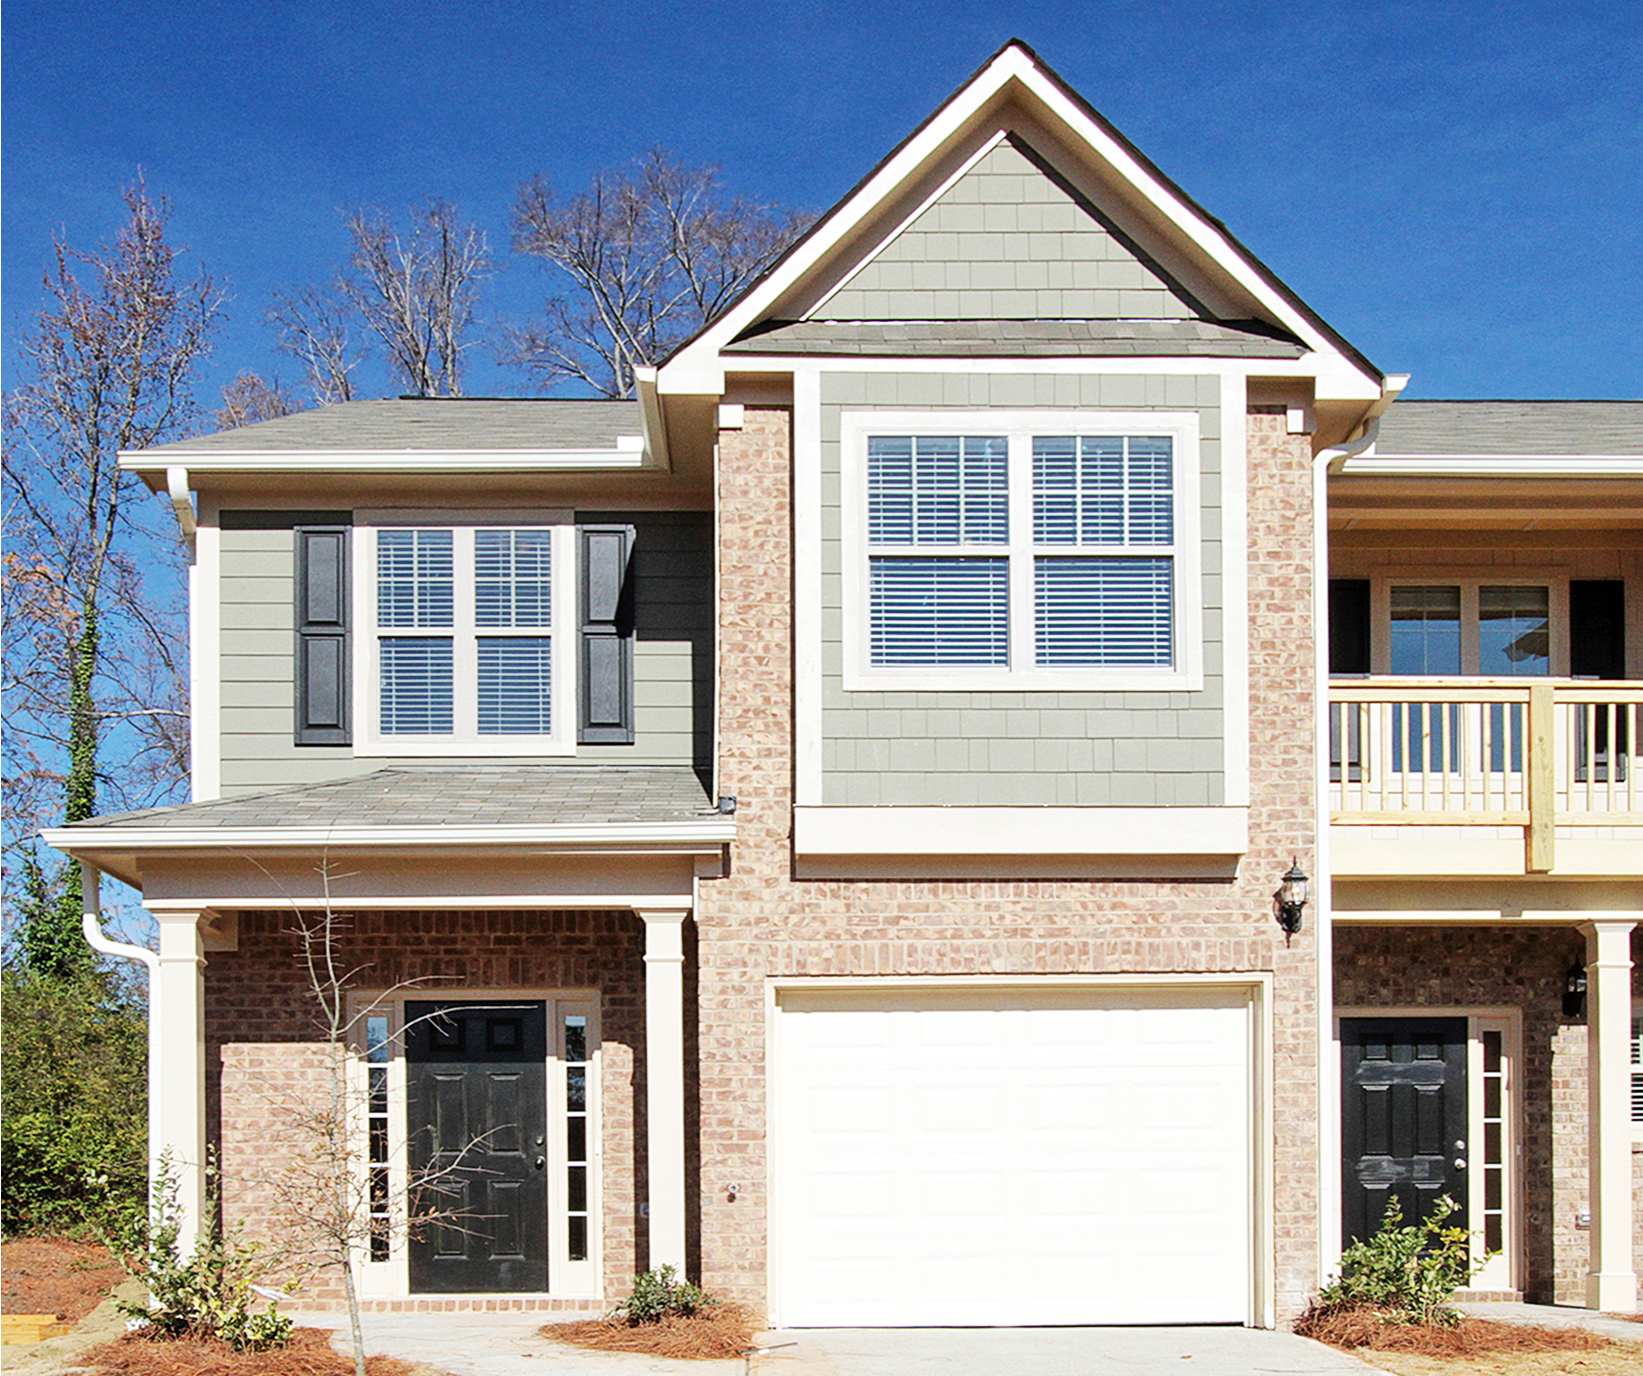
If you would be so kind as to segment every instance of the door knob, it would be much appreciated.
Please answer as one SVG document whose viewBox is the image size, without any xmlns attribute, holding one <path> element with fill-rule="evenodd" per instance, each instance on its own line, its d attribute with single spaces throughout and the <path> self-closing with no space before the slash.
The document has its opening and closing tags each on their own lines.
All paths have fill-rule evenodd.
<svg viewBox="0 0 1643 1376">
<path fill-rule="evenodd" d="M 1458 1170 L 1462 1170 L 1466 1168 L 1466 1162 L 1464 1158 L 1457 1157 L 1454 1161 L 1454 1167 Z"/>
<path fill-rule="evenodd" d="M 539 1155 L 535 1160 L 535 1169 L 542 1170 L 545 1166 L 545 1158 Z"/>
</svg>

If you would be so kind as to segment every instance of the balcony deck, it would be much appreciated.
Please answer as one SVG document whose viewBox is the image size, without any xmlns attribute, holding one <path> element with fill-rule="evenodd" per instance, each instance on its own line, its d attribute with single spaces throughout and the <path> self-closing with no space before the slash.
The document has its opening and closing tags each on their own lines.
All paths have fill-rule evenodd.
<svg viewBox="0 0 1643 1376">
<path fill-rule="evenodd" d="M 1384 679 L 1334 680 L 1329 691 L 1330 806 L 1334 870 L 1340 875 L 1550 875 L 1622 877 L 1643 875 L 1643 789 L 1635 753 L 1643 720 L 1643 683 L 1556 679 Z"/>
</svg>

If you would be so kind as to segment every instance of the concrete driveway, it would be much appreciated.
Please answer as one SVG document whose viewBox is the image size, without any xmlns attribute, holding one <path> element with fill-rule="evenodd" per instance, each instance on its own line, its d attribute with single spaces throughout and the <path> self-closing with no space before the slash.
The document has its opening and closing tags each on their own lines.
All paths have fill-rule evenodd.
<svg viewBox="0 0 1643 1376">
<path fill-rule="evenodd" d="M 370 1315 L 364 1320 L 369 1350 L 432 1366 L 453 1376 L 652 1376 L 656 1373 L 739 1376 L 748 1370 L 760 1376 L 1360 1376 L 1378 1370 L 1356 1359 L 1290 1334 L 1229 1327 L 801 1330 L 760 1335 L 771 1350 L 751 1361 L 685 1362 L 577 1349 L 539 1336 L 544 1316 L 500 1313 L 489 1315 Z M 337 1315 L 294 1316 L 300 1322 L 338 1329 L 335 1346 L 346 1347 L 346 1321 Z"/>
</svg>

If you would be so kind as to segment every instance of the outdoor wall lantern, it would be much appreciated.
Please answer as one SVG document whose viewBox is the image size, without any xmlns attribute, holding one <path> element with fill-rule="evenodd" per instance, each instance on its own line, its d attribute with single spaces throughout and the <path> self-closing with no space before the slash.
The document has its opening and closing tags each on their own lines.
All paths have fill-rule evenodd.
<svg viewBox="0 0 1643 1376">
<path fill-rule="evenodd" d="M 1562 1001 L 1562 1012 L 1565 1017 L 1573 1019 L 1583 1017 L 1586 1011 L 1587 989 L 1587 973 L 1584 965 L 1578 958 L 1564 974 Z"/>
<path fill-rule="evenodd" d="M 1308 876 L 1298 867 L 1298 861 L 1292 859 L 1292 864 L 1273 896 L 1274 914 L 1287 939 L 1298 933 L 1302 925 L 1303 911 L 1308 899 Z"/>
</svg>

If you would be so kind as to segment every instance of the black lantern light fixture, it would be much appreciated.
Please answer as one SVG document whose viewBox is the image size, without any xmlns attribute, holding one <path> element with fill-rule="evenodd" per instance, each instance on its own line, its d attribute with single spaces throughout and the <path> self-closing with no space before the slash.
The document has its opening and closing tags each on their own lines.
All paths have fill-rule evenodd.
<svg viewBox="0 0 1643 1376">
<path fill-rule="evenodd" d="M 1587 989 L 1587 974 L 1585 966 L 1581 960 L 1577 958 L 1564 974 L 1562 1001 L 1562 1012 L 1565 1017 L 1575 1019 L 1583 1017 L 1586 1011 Z"/>
<path fill-rule="evenodd" d="M 1292 859 L 1292 864 L 1273 896 L 1274 915 L 1286 936 L 1286 941 L 1301 930 L 1304 907 L 1308 900 L 1308 876 L 1298 867 L 1298 861 Z"/>
</svg>

